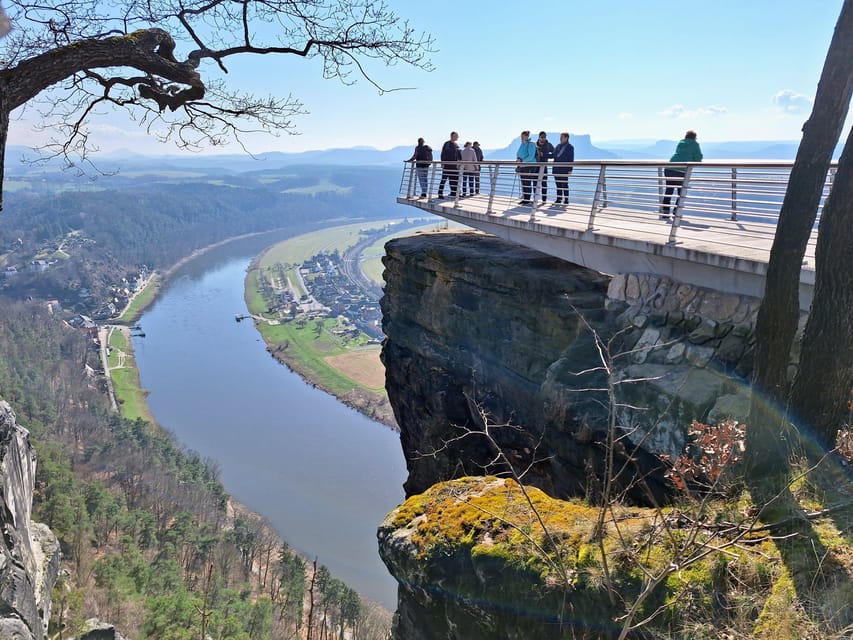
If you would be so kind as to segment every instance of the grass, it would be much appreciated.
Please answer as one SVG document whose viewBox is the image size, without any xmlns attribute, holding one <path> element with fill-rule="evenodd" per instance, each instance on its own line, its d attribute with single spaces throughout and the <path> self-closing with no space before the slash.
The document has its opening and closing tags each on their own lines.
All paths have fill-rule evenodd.
<svg viewBox="0 0 853 640">
<path fill-rule="evenodd" d="M 137 294 L 116 322 L 120 324 L 129 324 L 135 321 L 140 316 L 142 312 L 155 298 L 160 288 L 160 279 L 158 275 L 154 274 L 149 279 L 142 291 Z"/>
<path fill-rule="evenodd" d="M 444 228 L 446 221 L 442 220 L 438 222 L 417 227 L 408 228 L 382 237 L 364 250 L 362 254 L 364 258 L 361 262 L 361 268 L 365 275 L 373 281 L 380 285 L 385 284 L 382 275 L 384 268 L 381 259 L 385 253 L 384 246 L 388 241 L 395 238 L 408 236 L 437 230 L 439 227 Z M 466 228 L 464 225 L 453 223 L 447 228 Z"/>
<path fill-rule="evenodd" d="M 325 360 L 326 357 L 340 355 L 347 352 L 346 348 L 342 347 L 333 340 L 327 331 L 337 325 L 336 319 L 310 320 L 303 327 L 294 322 L 277 325 L 259 324 L 258 329 L 265 340 L 283 350 L 289 360 L 295 361 L 294 368 L 315 384 L 335 395 L 343 395 L 357 387 L 361 387 L 359 383 L 338 371 Z M 316 330 L 319 322 L 321 330 Z"/>
<path fill-rule="evenodd" d="M 348 194 L 352 189 L 352 187 L 346 187 L 334 184 L 325 179 L 316 184 L 304 187 L 296 187 L 283 190 L 284 193 L 315 196 L 320 193 L 329 192 L 344 194 Z"/>
<path fill-rule="evenodd" d="M 108 361 L 114 390 L 121 414 L 125 418 L 133 420 L 140 418 L 154 422 L 145 400 L 146 392 L 142 389 L 134 359 L 132 345 L 126 334 L 119 329 L 113 329 L 110 334 L 109 344 L 112 348 Z M 119 351 L 125 353 L 123 367 L 117 368 L 120 361 Z"/>
</svg>

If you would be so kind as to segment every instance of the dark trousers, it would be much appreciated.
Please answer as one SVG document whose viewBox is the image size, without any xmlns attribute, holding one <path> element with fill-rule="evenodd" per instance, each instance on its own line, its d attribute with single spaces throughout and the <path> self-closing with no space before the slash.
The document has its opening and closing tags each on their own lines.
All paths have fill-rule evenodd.
<svg viewBox="0 0 853 640">
<path fill-rule="evenodd" d="M 480 170 L 478 169 L 474 175 L 474 186 L 475 190 L 474 192 L 475 194 L 479 194 L 480 190 Z"/>
<path fill-rule="evenodd" d="M 553 171 L 556 188 L 556 196 L 557 200 L 562 199 L 566 205 L 569 201 L 569 193 L 568 182 L 569 172 L 559 172 L 556 167 Z"/>
<path fill-rule="evenodd" d="M 671 198 L 674 190 L 677 189 L 677 198 L 680 200 L 682 192 L 682 186 L 685 172 L 667 168 L 663 171 L 666 178 L 666 187 L 664 191 L 664 195 L 662 201 L 661 213 L 664 215 L 669 215 Z M 677 207 L 678 201 L 675 202 Z"/>
<path fill-rule="evenodd" d="M 540 184 L 541 198 L 543 202 L 547 199 L 547 184 L 548 180 L 547 177 L 548 171 L 547 166 L 542 168 L 542 173 L 541 180 Z"/>
<path fill-rule="evenodd" d="M 539 171 L 536 166 L 521 166 L 518 171 L 520 175 L 520 179 L 522 188 L 522 200 L 527 201 L 531 201 L 532 188 L 537 178 L 535 174 Z"/>
<path fill-rule="evenodd" d="M 476 179 L 476 174 L 472 172 L 465 172 L 463 174 L 462 193 L 465 194 L 472 195 L 475 193 Z"/>
<path fill-rule="evenodd" d="M 458 167 L 455 165 L 442 165 L 442 175 L 439 183 L 438 192 L 439 196 L 443 194 L 445 183 L 448 182 L 450 191 L 449 194 L 452 197 L 456 195 L 458 183 Z"/>
</svg>

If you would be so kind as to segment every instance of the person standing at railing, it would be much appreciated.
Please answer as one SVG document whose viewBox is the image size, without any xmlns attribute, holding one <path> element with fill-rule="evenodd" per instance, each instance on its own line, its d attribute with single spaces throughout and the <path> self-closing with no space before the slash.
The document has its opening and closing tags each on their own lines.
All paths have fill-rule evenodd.
<svg viewBox="0 0 853 640">
<path fill-rule="evenodd" d="M 521 143 L 517 151 L 517 161 L 520 163 L 516 170 L 520 177 L 522 188 L 522 199 L 518 204 L 525 205 L 529 205 L 533 204 L 531 197 L 533 183 L 536 179 L 534 174 L 538 171 L 536 164 L 536 145 L 529 140 L 530 131 L 522 131 L 520 137 Z"/>
<path fill-rule="evenodd" d="M 560 141 L 554 151 L 554 161 L 555 165 L 552 169 L 556 186 L 556 196 L 555 204 L 569 204 L 569 199 L 568 177 L 572 170 L 572 166 L 556 166 L 563 163 L 569 163 L 574 162 L 574 149 L 573 145 L 569 143 L 569 133 L 565 132 L 560 134 Z"/>
<path fill-rule="evenodd" d="M 479 170 L 476 153 L 470 141 L 466 141 L 461 151 L 462 171 L 463 179 L 461 187 L 462 192 L 461 196 L 474 195 L 475 185 L 475 175 Z"/>
<path fill-rule="evenodd" d="M 418 138 L 418 142 L 412 156 L 407 162 L 415 162 L 415 170 L 421 189 L 420 198 L 426 198 L 428 190 L 428 174 L 433 158 L 432 150 L 430 146 L 425 144 L 424 138 Z"/>
<path fill-rule="evenodd" d="M 670 204 L 673 191 L 677 189 L 677 204 L 682 196 L 682 186 L 687 167 L 673 167 L 664 169 L 664 175 L 666 179 L 666 186 L 662 202 L 660 220 L 670 220 Z M 704 158 L 697 139 L 696 131 L 688 130 L 684 138 L 677 145 L 675 153 L 671 157 L 670 162 L 699 162 Z"/>
<path fill-rule="evenodd" d="M 475 194 L 480 194 L 480 163 L 484 160 L 484 155 L 482 150 L 478 141 L 474 141 L 472 146 L 476 154 L 478 164 L 477 169 L 475 176 Z"/>
<path fill-rule="evenodd" d="M 449 195 L 452 199 L 456 197 L 458 184 L 458 163 L 461 159 L 460 149 L 456 141 L 458 140 L 458 133 L 454 131 L 450 133 L 450 139 L 444 143 L 441 153 L 442 169 L 442 176 L 439 183 L 438 192 L 438 199 L 443 198 L 444 184 L 449 181 Z"/>
<path fill-rule="evenodd" d="M 536 158 L 538 163 L 547 163 L 550 159 L 554 157 L 554 147 L 547 139 L 547 133 L 542 130 L 536 143 Z M 547 166 L 541 168 L 541 180 L 540 184 L 541 198 L 542 202 L 546 202 L 547 198 L 547 175 L 548 171 Z"/>
</svg>

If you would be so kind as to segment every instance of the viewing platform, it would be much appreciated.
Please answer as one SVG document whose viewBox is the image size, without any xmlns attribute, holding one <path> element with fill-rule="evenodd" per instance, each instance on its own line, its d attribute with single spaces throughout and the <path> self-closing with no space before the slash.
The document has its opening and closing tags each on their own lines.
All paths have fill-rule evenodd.
<svg viewBox="0 0 853 640">
<path fill-rule="evenodd" d="M 442 199 L 436 197 L 443 169 L 438 161 L 425 166 L 427 186 L 425 198 L 414 163 L 406 162 L 397 201 L 606 274 L 651 273 L 719 291 L 762 298 L 767 266 L 781 206 L 793 162 L 722 161 L 678 164 L 685 172 L 680 199 L 673 193 L 670 220 L 659 220 L 667 180 L 663 170 L 677 166 L 670 163 L 614 160 L 576 162 L 569 165 L 537 163 L 525 174 L 516 173 L 518 163 L 511 161 L 486 161 L 479 163 L 479 193 L 463 195 L 463 174 L 459 167 L 453 172 L 459 188 L 451 199 L 449 179 Z M 817 224 L 838 165 L 833 164 L 827 175 L 816 222 L 803 261 L 800 284 L 800 308 L 808 310 L 814 289 L 814 264 Z M 569 204 L 556 204 L 555 168 L 572 168 L 568 176 Z M 522 203 L 522 179 L 531 181 L 532 205 Z"/>
</svg>

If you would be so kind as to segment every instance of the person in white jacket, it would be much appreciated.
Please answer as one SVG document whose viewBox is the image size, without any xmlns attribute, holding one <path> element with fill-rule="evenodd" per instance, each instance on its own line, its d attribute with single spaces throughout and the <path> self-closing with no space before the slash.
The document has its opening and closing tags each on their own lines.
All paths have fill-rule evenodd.
<svg viewBox="0 0 853 640">
<path fill-rule="evenodd" d="M 472 143 L 469 141 L 464 143 L 463 149 L 461 151 L 462 170 L 463 172 L 462 179 L 461 196 L 474 195 L 476 186 L 476 175 L 479 170 L 476 151 L 472 148 Z"/>
</svg>

